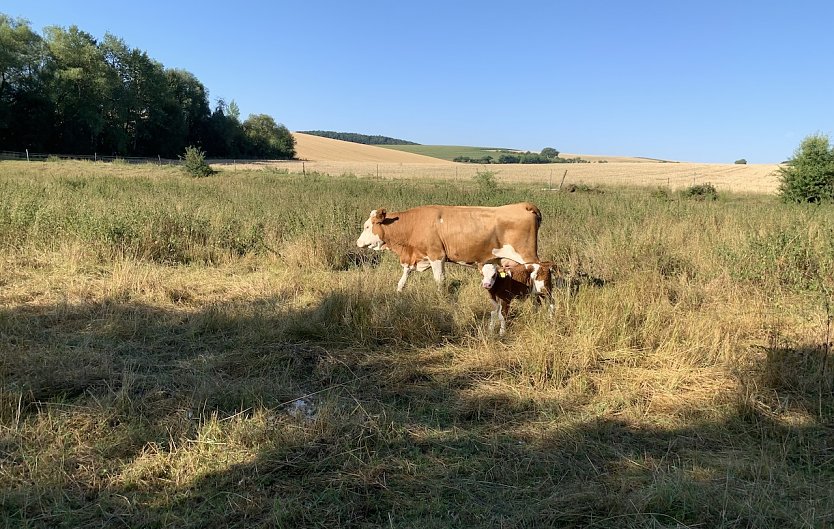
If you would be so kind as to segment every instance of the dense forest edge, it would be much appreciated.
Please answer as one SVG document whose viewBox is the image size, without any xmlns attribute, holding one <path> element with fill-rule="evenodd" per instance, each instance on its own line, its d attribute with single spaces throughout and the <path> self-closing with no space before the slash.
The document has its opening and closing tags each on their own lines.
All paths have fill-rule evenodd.
<svg viewBox="0 0 834 529">
<path fill-rule="evenodd" d="M 219 98 L 210 106 L 208 89 L 191 73 L 182 69 L 167 68 L 140 49 L 130 47 L 120 38 L 108 33 L 100 40 L 74 25 L 67 28 L 49 25 L 41 34 L 35 33 L 26 19 L 15 19 L 0 12 L 0 145 L 9 150 L 70 154 L 91 154 L 177 158 L 190 146 L 198 147 L 214 158 L 289 159 L 295 157 L 295 140 L 287 128 L 267 114 L 252 114 L 242 121 L 237 103 Z"/>
</svg>

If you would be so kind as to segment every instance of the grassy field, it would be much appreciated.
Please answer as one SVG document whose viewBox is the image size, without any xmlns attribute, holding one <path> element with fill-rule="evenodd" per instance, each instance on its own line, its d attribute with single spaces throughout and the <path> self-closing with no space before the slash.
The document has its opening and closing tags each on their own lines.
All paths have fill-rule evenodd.
<svg viewBox="0 0 834 529">
<path fill-rule="evenodd" d="M 428 145 L 380 145 L 380 147 L 422 155 L 452 161 L 456 158 L 463 156 L 478 159 L 491 155 L 493 159 L 497 159 L 501 151 L 505 151 L 510 149 L 471 147 L 463 146 Z"/>
<path fill-rule="evenodd" d="M 174 168 L 73 162 L 49 163 L 0 162 L 0 523 L 6 527 L 711 527 L 821 528 L 834 526 L 834 364 L 830 347 L 834 258 L 834 216 L 828 208 L 784 205 L 767 196 L 721 194 L 717 201 L 696 201 L 666 189 L 599 187 L 568 193 L 544 192 L 537 185 L 505 184 L 495 192 L 468 180 L 394 180 L 290 174 L 275 170 L 226 170 L 206 179 L 187 179 Z M 428 272 L 414 277 L 402 295 L 393 294 L 400 269 L 392 255 L 370 256 L 354 247 L 361 225 L 373 207 L 396 209 L 427 203 L 494 205 L 530 199 L 544 211 L 539 253 L 576 277 L 588 277 L 575 294 L 560 291 L 553 319 L 522 302 L 515 306 L 506 338 L 498 339 L 484 330 L 489 305 L 473 270 L 449 266 L 450 291 L 438 292 Z"/>
<path fill-rule="evenodd" d="M 379 147 L 399 151 L 413 153 L 445 160 L 452 161 L 458 157 L 468 157 L 472 159 L 480 159 L 486 156 L 491 156 L 496 163 L 499 156 L 505 152 L 525 152 L 518 149 L 485 147 L 431 145 L 379 145 Z M 567 159 L 578 158 L 591 162 L 644 163 L 675 163 L 653 158 L 620 156 L 588 155 L 560 153 L 560 157 Z"/>
</svg>

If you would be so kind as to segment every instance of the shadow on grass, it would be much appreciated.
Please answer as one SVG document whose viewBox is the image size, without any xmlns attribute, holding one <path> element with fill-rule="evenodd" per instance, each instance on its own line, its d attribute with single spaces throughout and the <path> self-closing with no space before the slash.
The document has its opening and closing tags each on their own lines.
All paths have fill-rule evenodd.
<svg viewBox="0 0 834 529">
<path fill-rule="evenodd" d="M 568 422 L 543 418 L 545 403 L 529 403 L 509 393 L 489 402 L 490 413 L 473 413 L 465 377 L 447 375 L 450 359 L 441 346 L 464 342 L 469 331 L 455 326 L 452 307 L 430 307 L 416 298 L 336 291 L 308 309 L 287 310 L 282 296 L 173 311 L 119 299 L 89 304 L 15 308 L 0 312 L 0 332 L 7 344 L 1 361 L 0 510 L 5 526 L 66 527 L 325 527 L 823 527 L 834 523 L 831 394 L 800 383 L 831 360 L 827 355 L 818 363 L 799 362 L 791 349 L 773 349 L 751 383 L 761 395 L 774 394 L 778 401 L 793 398 L 806 413 L 804 421 L 787 422 L 762 407 L 762 400 L 740 395 L 736 409 L 718 418 L 674 428 L 638 427 L 610 417 Z M 300 397 L 311 404 L 311 414 L 295 413 L 287 405 Z M 773 378 L 788 367 L 800 373 Z M 816 396 L 819 411 L 809 406 Z"/>
</svg>

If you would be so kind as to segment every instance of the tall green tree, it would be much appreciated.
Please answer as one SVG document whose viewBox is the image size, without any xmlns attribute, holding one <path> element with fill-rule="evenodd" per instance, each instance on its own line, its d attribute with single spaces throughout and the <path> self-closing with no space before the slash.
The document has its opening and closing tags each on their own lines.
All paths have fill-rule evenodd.
<svg viewBox="0 0 834 529">
<path fill-rule="evenodd" d="M 32 31 L 27 21 L 0 14 L 0 146 L 17 150 L 27 148 L 44 152 L 86 154 L 93 153 L 176 157 L 189 145 L 200 147 L 214 157 L 233 157 L 250 156 L 285 157 L 294 152 L 291 134 L 267 116 L 260 116 L 244 127 L 237 104 L 218 100 L 214 111 L 210 111 L 207 88 L 189 72 L 182 70 L 167 70 L 144 51 L 130 48 L 122 39 L 108 33 L 100 42 L 76 26 L 46 28 L 41 36 Z"/>
<path fill-rule="evenodd" d="M 48 144 L 52 127 L 52 106 L 46 83 L 46 58 L 43 40 L 40 36 L 33 32 L 25 20 L 16 19 L 0 14 L 0 142 L 8 148 L 19 149 L 28 148 L 41 149 Z"/>
<path fill-rule="evenodd" d="M 249 116 L 243 124 L 243 129 L 246 140 L 247 151 L 245 154 L 250 157 L 268 159 L 289 159 L 295 156 L 295 141 L 292 135 L 286 127 L 277 123 L 270 115 L 258 114 Z"/>
<path fill-rule="evenodd" d="M 31 74 L 31 70 L 39 58 L 36 51 L 41 41 L 40 37 L 31 30 L 25 20 L 13 19 L 0 13 L 0 100 L 5 101 L 11 93 L 23 83 L 25 78 Z"/>
<path fill-rule="evenodd" d="M 168 69 L 166 73 L 167 80 L 172 96 L 177 103 L 186 127 L 185 145 L 203 146 L 203 140 L 211 113 L 208 97 L 208 92 L 203 84 L 191 73 L 181 69 Z"/>
<path fill-rule="evenodd" d="M 153 60 L 143 51 L 129 48 L 122 40 L 108 34 L 101 46 L 106 60 L 118 80 L 116 90 L 119 96 L 114 99 L 113 114 L 113 136 L 118 142 L 118 152 L 126 148 L 134 154 L 176 156 L 184 148 L 187 137 L 187 123 L 169 82 L 169 78 L 161 64 Z"/>
<path fill-rule="evenodd" d="M 96 41 L 91 35 L 78 29 L 76 25 L 69 28 L 52 27 L 46 28 L 46 43 L 51 56 L 53 72 L 50 78 L 50 94 L 53 99 L 56 116 L 54 145 L 62 152 L 83 153 L 93 152 L 98 145 L 105 123 L 105 107 L 103 103 L 108 97 L 107 91 L 110 86 L 103 54 Z"/>
<path fill-rule="evenodd" d="M 206 134 L 204 139 L 206 154 L 210 157 L 241 157 L 245 155 L 243 133 L 240 123 L 234 113 L 234 109 L 230 112 L 229 106 L 222 97 L 217 102 L 214 110 L 209 119 Z"/>
</svg>

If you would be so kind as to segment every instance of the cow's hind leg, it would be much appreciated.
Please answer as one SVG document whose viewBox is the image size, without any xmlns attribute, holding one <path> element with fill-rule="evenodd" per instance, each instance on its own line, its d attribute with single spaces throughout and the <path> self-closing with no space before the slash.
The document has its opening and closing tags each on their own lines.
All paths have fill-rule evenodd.
<svg viewBox="0 0 834 529">
<path fill-rule="evenodd" d="M 439 288 L 443 285 L 445 279 L 444 268 L 444 262 L 441 258 L 441 260 L 430 260 L 430 262 L 434 278 Z"/>
</svg>

